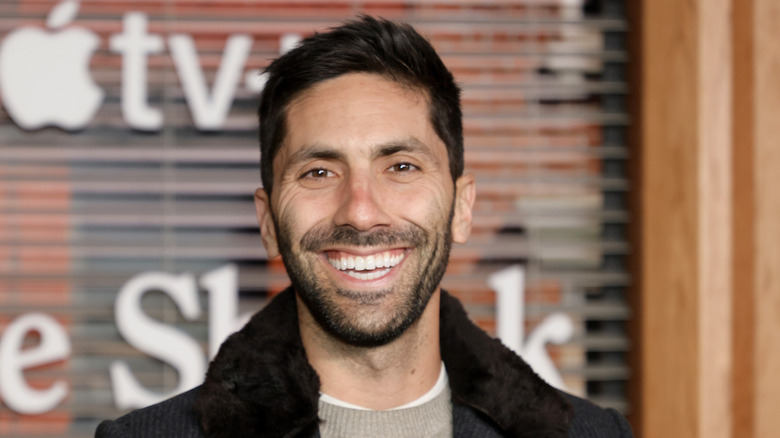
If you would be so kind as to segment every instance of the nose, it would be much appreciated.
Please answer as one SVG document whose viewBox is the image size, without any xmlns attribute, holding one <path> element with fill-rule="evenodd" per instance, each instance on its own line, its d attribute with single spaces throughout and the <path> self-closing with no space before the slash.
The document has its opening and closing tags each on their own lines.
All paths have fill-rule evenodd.
<svg viewBox="0 0 780 438">
<path fill-rule="evenodd" d="M 334 222 L 336 226 L 348 225 L 360 231 L 367 231 L 374 227 L 390 225 L 390 218 L 386 210 L 383 206 L 382 197 L 378 184 L 369 176 L 351 176 L 344 183 L 339 195 L 339 207 L 334 217 Z"/>
</svg>

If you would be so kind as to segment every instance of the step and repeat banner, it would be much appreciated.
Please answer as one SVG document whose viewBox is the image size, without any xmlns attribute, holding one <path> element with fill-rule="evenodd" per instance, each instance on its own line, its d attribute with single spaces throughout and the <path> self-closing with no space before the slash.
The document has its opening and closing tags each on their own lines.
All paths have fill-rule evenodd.
<svg viewBox="0 0 780 438">
<path fill-rule="evenodd" d="M 478 187 L 474 235 L 468 244 L 455 247 L 443 285 L 465 303 L 472 320 L 527 358 L 544 378 L 559 387 L 625 411 L 626 353 L 630 346 L 624 329 L 629 316 L 624 293 L 630 281 L 626 271 L 627 170 L 625 98 L 626 26 L 622 2 L 617 0 L 248 1 L 164 0 L 0 0 L 0 436 L 91 436 L 97 423 L 198 385 L 221 341 L 289 283 L 282 265 L 263 252 L 251 196 L 259 185 L 256 103 L 264 84 L 263 66 L 307 36 L 362 12 L 411 23 L 430 39 L 463 88 L 467 171 L 476 174 Z"/>
</svg>

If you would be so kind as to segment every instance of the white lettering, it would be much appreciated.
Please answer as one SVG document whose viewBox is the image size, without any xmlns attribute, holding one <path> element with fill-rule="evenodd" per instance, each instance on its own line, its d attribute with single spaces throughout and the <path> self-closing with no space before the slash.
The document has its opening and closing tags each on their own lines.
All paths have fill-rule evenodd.
<svg viewBox="0 0 780 438">
<path fill-rule="evenodd" d="M 122 53 L 122 113 L 127 123 L 134 128 L 144 130 L 156 130 L 161 128 L 163 124 L 163 117 L 160 110 L 149 106 L 147 102 L 147 54 L 157 53 L 162 51 L 164 47 L 164 42 L 161 36 L 147 34 L 147 18 L 145 14 L 134 12 L 123 15 L 123 33 L 112 36 L 110 40 L 111 51 Z"/>
<path fill-rule="evenodd" d="M 490 275 L 487 282 L 496 293 L 496 313 L 497 335 L 505 345 L 517 353 L 521 354 L 524 335 L 524 269 L 518 265 L 514 265 Z"/>
<path fill-rule="evenodd" d="M 200 284 L 207 290 L 209 297 L 209 352 L 211 359 L 215 356 L 220 346 L 229 335 L 243 326 L 251 316 L 251 312 L 238 316 L 238 268 L 234 265 L 230 264 L 208 272 L 201 277 Z"/>
<path fill-rule="evenodd" d="M 53 317 L 39 313 L 30 313 L 19 317 L 8 326 L 0 344 L 0 394 L 9 408 L 21 414 L 41 414 L 54 408 L 64 399 L 68 391 L 66 383 L 60 380 L 53 383 L 49 388 L 40 390 L 29 387 L 23 374 L 24 369 L 42 365 L 67 358 L 71 351 L 69 340 L 62 326 Z M 41 342 L 35 347 L 26 349 L 22 348 L 26 334 L 38 331 Z"/>
<path fill-rule="evenodd" d="M 232 35 L 228 40 L 214 83 L 213 89 L 210 95 L 207 89 L 206 80 L 198 60 L 194 42 L 190 35 L 179 34 L 169 36 L 169 45 L 185 94 L 196 127 L 203 130 L 216 130 L 222 127 L 233 101 L 242 70 L 252 46 L 252 38 L 246 35 Z"/>
<path fill-rule="evenodd" d="M 547 316 L 535 329 L 524 343 L 525 306 L 524 287 L 524 272 L 522 266 L 514 265 L 490 275 L 488 279 L 489 284 L 497 294 L 496 306 L 497 310 L 497 335 L 506 346 L 522 356 L 525 361 L 549 384 L 562 390 L 566 389 L 563 379 L 549 355 L 546 348 L 547 343 L 563 344 L 571 339 L 574 329 L 571 319 L 563 313 L 557 313 Z"/>
<path fill-rule="evenodd" d="M 546 317 L 535 329 L 528 337 L 523 350 L 523 357 L 546 382 L 553 386 L 562 390 L 566 389 L 563 379 L 549 355 L 546 349 L 546 343 L 564 344 L 569 341 L 573 335 L 574 327 L 572 322 L 569 316 L 559 312 L 557 312 Z"/>
<path fill-rule="evenodd" d="M 114 391 L 115 404 L 121 409 L 143 407 L 163 400 L 200 384 L 205 373 L 206 363 L 201 349 L 197 342 L 181 331 L 154 320 L 147 316 L 141 308 L 141 298 L 149 290 L 159 290 L 170 296 L 179 307 L 184 317 L 189 320 L 196 319 L 200 314 L 200 310 L 194 277 L 189 273 L 176 276 L 166 273 L 152 272 L 139 275 L 129 280 L 119 292 L 115 306 L 115 318 L 120 334 L 134 347 L 173 366 L 179 374 L 179 384 L 171 393 L 164 394 L 151 391 L 141 386 L 133 376 L 128 365 L 121 361 L 113 362 L 110 370 Z"/>
</svg>

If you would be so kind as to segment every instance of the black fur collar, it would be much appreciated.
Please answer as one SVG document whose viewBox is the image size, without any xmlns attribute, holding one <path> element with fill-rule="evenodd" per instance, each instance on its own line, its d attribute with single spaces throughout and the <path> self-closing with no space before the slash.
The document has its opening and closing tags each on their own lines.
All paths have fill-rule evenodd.
<svg viewBox="0 0 780 438">
<path fill-rule="evenodd" d="M 315 436 L 318 424 L 317 408 L 320 386 L 319 377 L 307 361 L 299 336 L 295 296 L 289 288 L 277 296 L 241 330 L 228 338 L 209 368 L 205 382 L 199 393 L 195 406 L 207 436 L 220 437 L 260 436 L 271 437 Z M 487 417 L 511 436 L 524 437 L 550 437 L 565 436 L 572 410 L 567 401 L 554 389 L 545 383 L 515 354 L 470 322 L 461 304 L 447 293 L 442 291 L 441 306 L 440 341 L 443 360 L 447 369 L 454 401 L 469 406 Z"/>
</svg>

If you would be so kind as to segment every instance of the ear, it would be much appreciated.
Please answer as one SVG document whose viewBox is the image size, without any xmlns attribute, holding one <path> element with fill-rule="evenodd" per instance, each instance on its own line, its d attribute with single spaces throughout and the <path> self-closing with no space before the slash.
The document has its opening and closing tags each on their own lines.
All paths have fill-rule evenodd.
<svg viewBox="0 0 780 438">
<path fill-rule="evenodd" d="M 279 255 L 276 232 L 270 206 L 270 201 L 267 194 L 263 188 L 258 188 L 255 192 L 254 197 L 256 212 L 263 243 L 269 258 L 273 258 Z"/>
<path fill-rule="evenodd" d="M 452 226 L 452 237 L 454 242 L 463 244 L 466 243 L 471 233 L 473 216 L 472 213 L 476 195 L 475 182 L 475 178 L 473 174 L 467 174 L 460 177 L 456 182 L 456 188 Z"/>
</svg>

